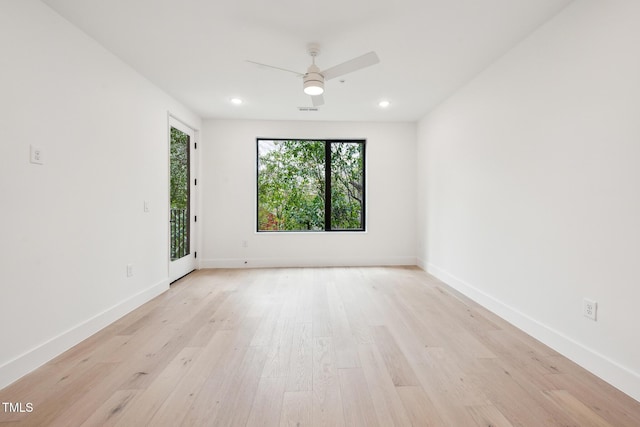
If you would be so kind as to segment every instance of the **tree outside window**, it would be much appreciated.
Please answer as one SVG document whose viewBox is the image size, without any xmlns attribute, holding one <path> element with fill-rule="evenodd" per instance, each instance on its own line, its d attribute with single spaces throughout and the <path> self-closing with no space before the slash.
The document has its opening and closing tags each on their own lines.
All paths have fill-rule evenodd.
<svg viewBox="0 0 640 427">
<path fill-rule="evenodd" d="M 365 141 L 301 140 L 287 140 L 257 139 L 257 185 L 258 231 L 365 231 Z"/>
</svg>

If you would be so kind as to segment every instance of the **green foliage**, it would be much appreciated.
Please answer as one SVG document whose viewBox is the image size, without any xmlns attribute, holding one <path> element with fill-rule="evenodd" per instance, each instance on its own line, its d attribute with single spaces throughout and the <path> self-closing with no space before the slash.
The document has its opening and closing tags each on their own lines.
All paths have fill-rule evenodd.
<svg viewBox="0 0 640 427">
<path fill-rule="evenodd" d="M 331 148 L 331 169 L 332 173 L 331 182 L 331 219 L 332 229 L 359 229 L 363 227 L 362 221 L 364 180 L 364 147 L 362 143 L 332 143 Z"/>
<path fill-rule="evenodd" d="M 175 128 L 171 128 L 170 149 L 170 198 L 171 208 L 178 209 L 187 209 L 188 205 L 189 179 L 189 135 Z"/>
<path fill-rule="evenodd" d="M 170 238 L 171 245 L 170 250 L 171 260 L 178 259 L 188 254 L 190 249 L 189 238 L 189 180 L 189 135 L 175 128 L 171 128 L 170 135 Z"/>
<path fill-rule="evenodd" d="M 325 230 L 325 204 L 326 192 L 325 161 L 325 141 L 302 141 L 298 140 L 276 141 L 260 140 L 258 148 L 258 222 L 259 230 L 267 231 L 286 230 L 286 231 Z M 363 144 L 355 143 L 332 143 L 331 157 L 332 177 L 332 192 L 331 196 L 333 229 L 362 229 L 361 217 L 363 197 Z"/>
</svg>

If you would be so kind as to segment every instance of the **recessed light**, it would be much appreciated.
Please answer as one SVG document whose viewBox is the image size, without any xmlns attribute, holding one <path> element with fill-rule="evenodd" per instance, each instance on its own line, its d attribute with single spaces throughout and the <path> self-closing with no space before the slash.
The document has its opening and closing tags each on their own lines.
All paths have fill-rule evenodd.
<svg viewBox="0 0 640 427">
<path fill-rule="evenodd" d="M 382 108 L 386 108 L 389 107 L 390 103 L 390 102 L 386 100 L 381 100 L 378 105 Z"/>
<path fill-rule="evenodd" d="M 244 101 L 240 98 L 235 97 L 230 99 L 230 102 L 235 105 L 241 105 L 243 102 Z"/>
</svg>

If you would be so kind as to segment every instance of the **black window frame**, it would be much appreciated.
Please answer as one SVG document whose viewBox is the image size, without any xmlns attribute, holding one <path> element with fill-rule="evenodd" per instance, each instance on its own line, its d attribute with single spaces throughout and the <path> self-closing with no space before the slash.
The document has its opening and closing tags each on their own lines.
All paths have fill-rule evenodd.
<svg viewBox="0 0 640 427">
<path fill-rule="evenodd" d="M 278 138 L 258 137 L 256 140 L 256 175 L 255 179 L 256 185 L 256 216 L 255 225 L 257 233 L 303 233 L 344 232 L 353 232 L 357 233 L 366 232 L 366 224 L 367 186 L 366 188 L 367 172 L 367 161 L 366 152 L 367 146 L 366 139 L 352 139 L 298 138 Z M 332 144 L 343 143 L 357 143 L 362 145 L 363 168 L 362 175 L 362 198 L 361 227 L 348 229 L 333 229 L 331 222 L 331 202 L 332 197 L 325 197 L 324 216 L 324 229 L 320 230 L 261 230 L 259 220 L 259 176 L 260 154 L 259 150 L 261 141 L 292 141 L 323 142 L 325 147 L 325 194 L 331 195 L 331 148 Z"/>
</svg>

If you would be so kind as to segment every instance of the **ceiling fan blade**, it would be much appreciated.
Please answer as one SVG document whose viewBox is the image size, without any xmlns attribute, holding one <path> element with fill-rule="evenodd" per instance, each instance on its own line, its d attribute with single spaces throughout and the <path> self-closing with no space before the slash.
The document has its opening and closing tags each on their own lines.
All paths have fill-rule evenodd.
<svg viewBox="0 0 640 427">
<path fill-rule="evenodd" d="M 322 72 L 321 73 L 326 80 L 332 79 L 364 68 L 379 63 L 380 61 L 376 53 L 373 51 L 350 60 L 330 68 Z"/>
<path fill-rule="evenodd" d="M 303 77 L 305 73 L 300 73 L 296 71 L 286 69 L 279 67 L 274 66 L 261 63 L 249 60 L 245 61 L 259 66 L 271 68 L 295 74 L 299 77 Z"/>
<path fill-rule="evenodd" d="M 312 104 L 315 107 L 319 106 L 324 105 L 324 99 L 322 95 L 318 95 L 314 96 L 311 96 Z"/>
</svg>

